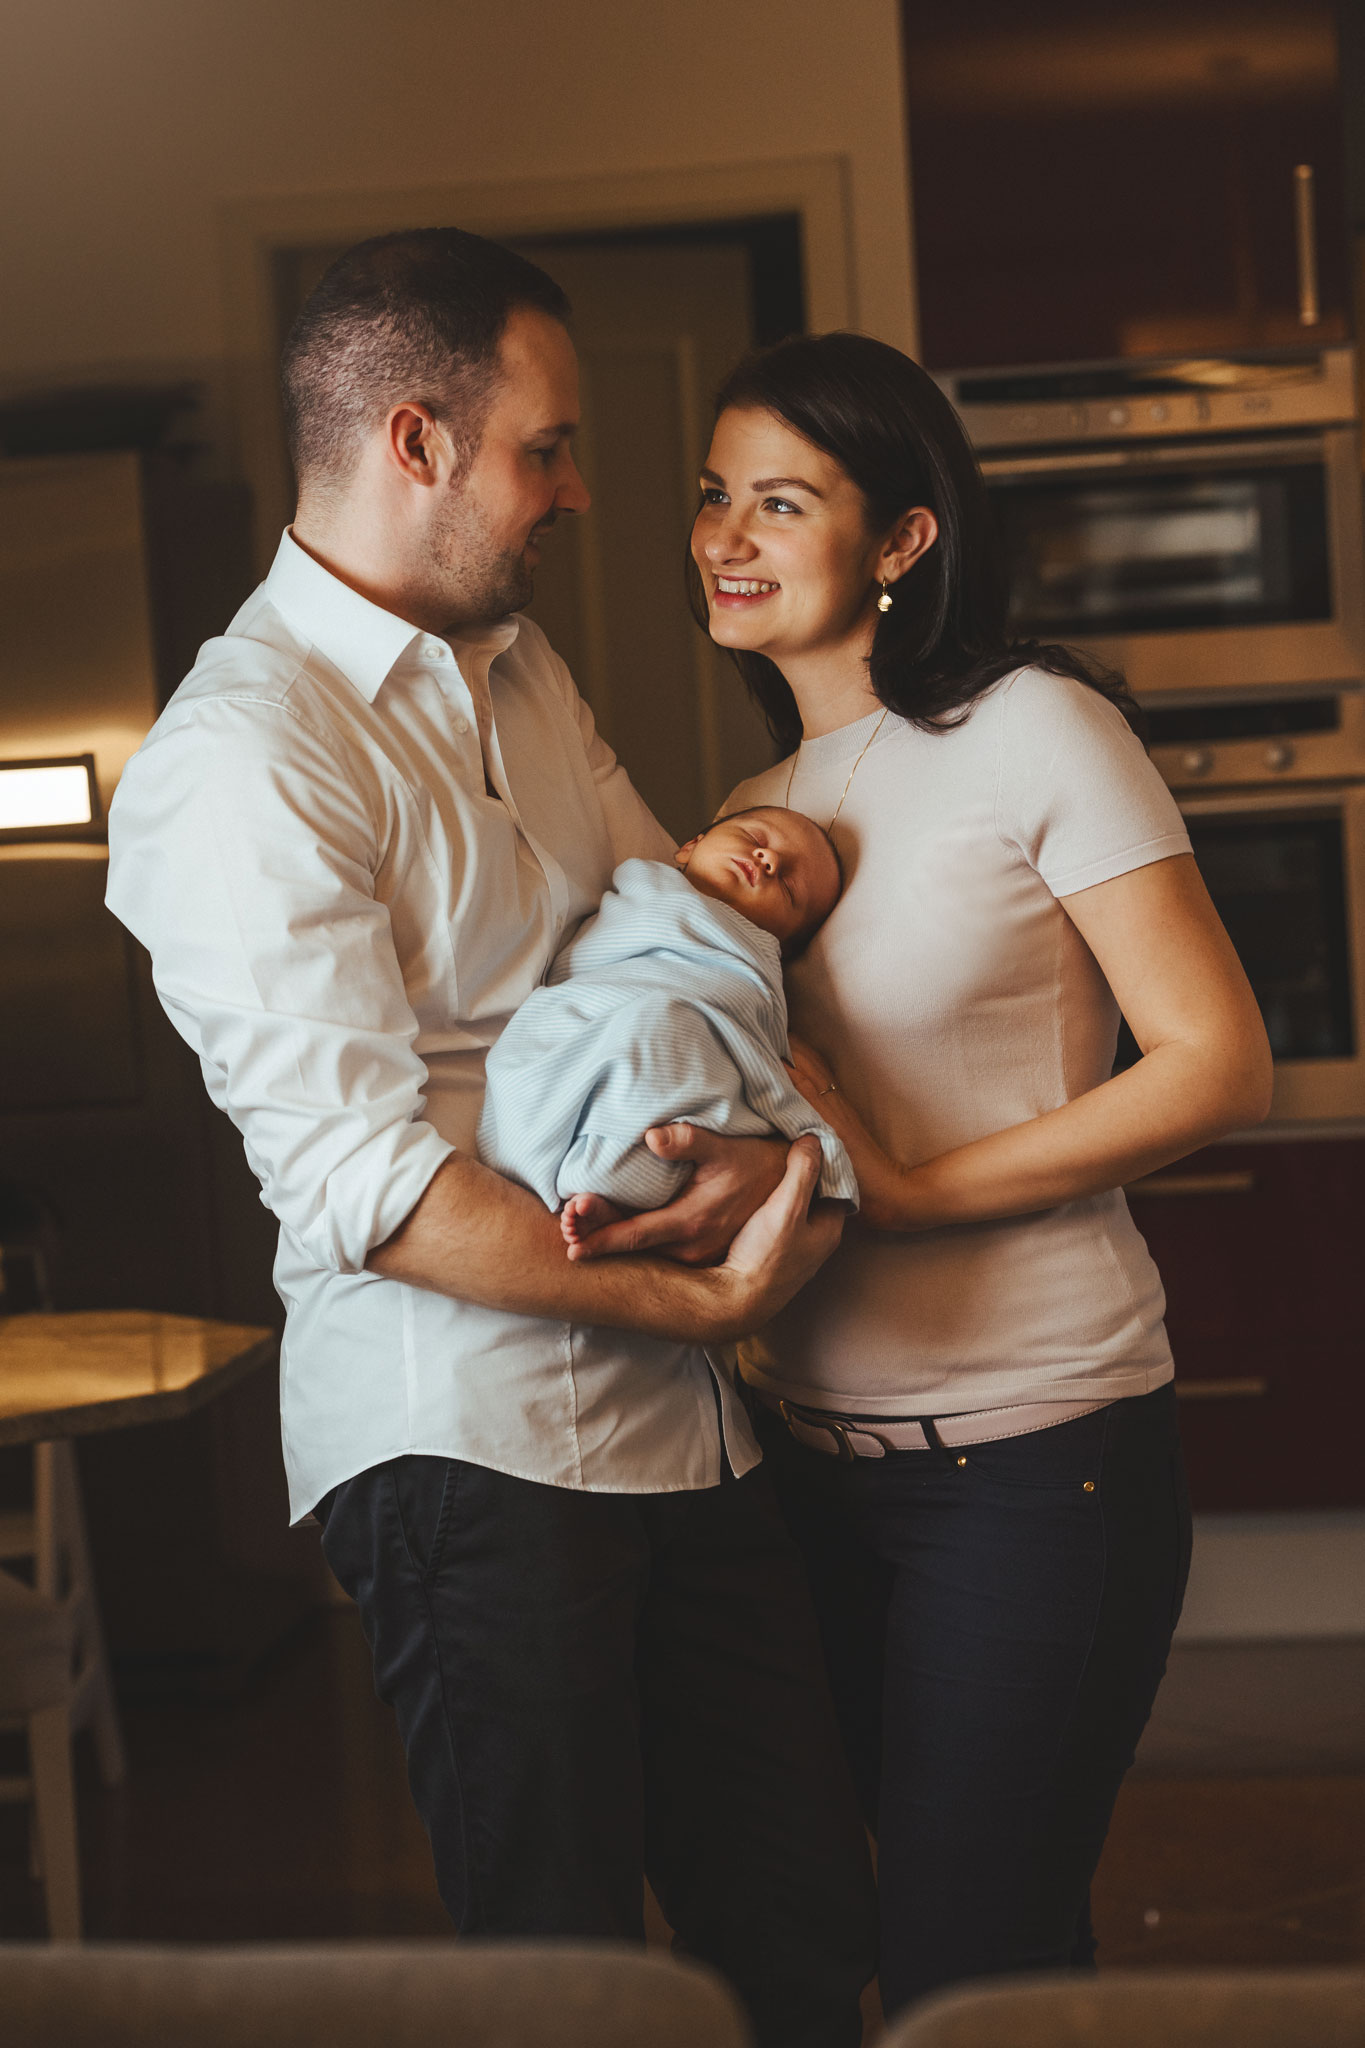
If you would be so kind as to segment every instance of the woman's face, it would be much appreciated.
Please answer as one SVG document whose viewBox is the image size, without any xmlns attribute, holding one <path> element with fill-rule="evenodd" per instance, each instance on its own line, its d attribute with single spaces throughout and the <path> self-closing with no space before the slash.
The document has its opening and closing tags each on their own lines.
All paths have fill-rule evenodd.
<svg viewBox="0 0 1365 2048">
<path fill-rule="evenodd" d="M 768 411 L 732 408 L 719 416 L 701 480 L 703 501 L 693 528 L 691 546 L 707 598 L 710 636 L 722 646 L 766 654 L 781 667 L 787 659 L 832 653 L 854 642 L 865 652 L 876 620 L 877 579 L 887 537 L 870 531 L 864 497 L 839 463 Z"/>
</svg>

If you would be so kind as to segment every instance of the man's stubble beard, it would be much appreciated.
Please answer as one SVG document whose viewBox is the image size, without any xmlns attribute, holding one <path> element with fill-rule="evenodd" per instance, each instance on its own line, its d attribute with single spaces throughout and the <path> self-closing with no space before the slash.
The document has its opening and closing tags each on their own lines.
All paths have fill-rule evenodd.
<svg viewBox="0 0 1365 2048">
<path fill-rule="evenodd" d="M 469 493 L 454 495 L 445 522 L 431 534 L 429 556 L 434 580 L 450 610 L 450 626 L 492 624 L 527 606 L 534 595 L 534 574 L 524 558 L 524 545 L 514 548 L 500 547 L 493 536 L 483 509 Z"/>
</svg>

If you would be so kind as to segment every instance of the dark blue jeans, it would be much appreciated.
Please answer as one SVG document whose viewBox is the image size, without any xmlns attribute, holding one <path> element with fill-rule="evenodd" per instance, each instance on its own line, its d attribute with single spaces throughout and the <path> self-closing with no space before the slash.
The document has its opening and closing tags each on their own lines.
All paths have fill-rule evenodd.
<svg viewBox="0 0 1365 2048">
<path fill-rule="evenodd" d="M 319 1504 L 327 1561 L 358 1605 L 374 1658 L 376 1689 L 397 1715 L 415 1803 L 429 1834 L 440 1892 L 461 1933 L 642 1941 L 645 1872 L 682 1947 L 727 1974 L 747 2002 L 760 2048 L 857 2048 L 860 1991 L 875 1969 L 875 1906 L 868 1848 L 830 1705 L 805 1578 L 763 1468 L 710 1489 L 655 1495 L 576 1493 L 436 1456 L 405 1456 L 356 1475 Z"/>
<path fill-rule="evenodd" d="M 760 1424 L 785 1513 L 807 1560 L 841 1729 L 867 1819 L 879 1841 L 883 2005 L 890 2014 L 937 1986 L 985 1975 L 1038 1968 L 1093 1967 L 1088 1894 L 1117 1795 L 1161 1680 L 1189 1569 L 1190 1523 L 1171 1385 L 1041 1432 L 962 1450 L 926 1450 L 846 1463 L 797 1444 L 771 1414 Z"/>
</svg>

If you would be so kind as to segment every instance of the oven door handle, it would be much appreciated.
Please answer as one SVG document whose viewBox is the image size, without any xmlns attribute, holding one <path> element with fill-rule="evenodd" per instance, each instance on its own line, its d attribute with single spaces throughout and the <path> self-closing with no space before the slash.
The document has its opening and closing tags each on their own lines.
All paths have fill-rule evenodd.
<svg viewBox="0 0 1365 2048">
<path fill-rule="evenodd" d="M 1156 1172 L 1125 1185 L 1124 1192 L 1130 1199 L 1186 1199 L 1196 1197 L 1252 1194 L 1255 1190 L 1255 1175 L 1253 1171 L 1236 1169 L 1187 1173 Z"/>
<path fill-rule="evenodd" d="M 1315 205 L 1315 178 L 1313 165 L 1303 163 L 1295 166 L 1293 172 L 1293 189 L 1300 324 L 1305 327 L 1315 327 L 1320 321 L 1320 310 Z"/>
</svg>

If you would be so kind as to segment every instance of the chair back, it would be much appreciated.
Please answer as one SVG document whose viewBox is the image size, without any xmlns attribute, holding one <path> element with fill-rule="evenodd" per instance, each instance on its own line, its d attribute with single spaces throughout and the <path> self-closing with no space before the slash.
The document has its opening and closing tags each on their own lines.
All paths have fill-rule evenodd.
<svg viewBox="0 0 1365 2048">
<path fill-rule="evenodd" d="M 1365 2041 L 1365 1969 L 1268 1970 L 1105 1971 L 1097 1977 L 1071 1974 L 1010 1979 L 959 1987 L 933 1997 L 891 2026 L 880 2048 L 1311 2048 L 1361 2048 Z"/>
<path fill-rule="evenodd" d="M 176 2048 L 461 2048 L 751 2048 L 742 2010 L 721 1980 L 697 1966 L 613 1944 L 426 1942 L 284 1946 L 189 1947 L 0 1945 L 0 2000 L 5 2048 L 145 2048 L 151 2042 Z"/>
</svg>

